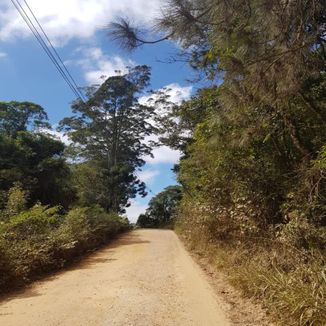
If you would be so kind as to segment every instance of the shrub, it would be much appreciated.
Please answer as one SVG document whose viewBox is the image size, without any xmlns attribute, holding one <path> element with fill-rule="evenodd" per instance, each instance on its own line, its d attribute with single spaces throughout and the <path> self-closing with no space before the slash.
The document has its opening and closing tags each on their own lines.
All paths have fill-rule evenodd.
<svg viewBox="0 0 326 326">
<path fill-rule="evenodd" d="M 34 237 L 43 237 L 61 224 L 64 218 L 62 207 L 60 206 L 51 207 L 39 205 L 36 205 L 28 210 L 24 211 L 19 214 L 15 215 L 10 218 L 8 223 L 6 223 L 3 229 L 4 235 L 5 238 L 12 241 L 18 240 L 31 239 Z"/>
<path fill-rule="evenodd" d="M 42 275 L 44 273 L 60 268 L 69 262 L 77 258 L 88 250 L 93 249 L 105 243 L 113 237 L 117 233 L 127 229 L 129 226 L 128 221 L 114 214 L 109 214 L 99 207 L 94 207 L 74 208 L 65 215 L 61 206 L 50 207 L 39 205 L 35 206 L 12 217 L 0 226 L 0 291 L 8 288 L 12 285 L 20 285 Z"/>
<path fill-rule="evenodd" d="M 12 271 L 15 279 L 20 283 L 26 281 L 30 277 L 42 272 L 52 269 L 55 264 L 52 255 L 53 244 L 52 233 L 62 222 L 64 218 L 61 206 L 58 206 L 49 208 L 48 206 L 36 205 L 34 207 L 10 218 L 9 221 L 2 226 L 1 238 L 5 244 L 6 251 L 12 265 Z"/>
<path fill-rule="evenodd" d="M 286 224 L 279 226 L 278 239 L 284 244 L 299 249 L 303 249 L 307 250 L 312 249 L 318 249 L 322 251 L 326 250 L 326 227 L 316 227 L 316 225 L 309 223 L 309 221 L 303 217 L 299 217 L 293 214 L 293 218 Z"/>
<path fill-rule="evenodd" d="M 58 250 L 60 249 L 64 251 L 66 250 L 70 250 L 87 242 L 90 236 L 91 231 L 89 223 L 86 214 L 87 208 L 76 208 L 69 211 L 60 227 L 58 229 L 55 234 L 55 238 L 58 243 Z"/>
<path fill-rule="evenodd" d="M 9 218 L 11 216 L 18 214 L 23 211 L 26 207 L 27 200 L 28 194 L 25 190 L 23 190 L 21 185 L 18 183 L 11 188 L 9 190 L 7 194 L 2 193 L 2 201 L 6 201 L 5 207 L 3 211 L 1 212 L 2 218 L 3 219 Z"/>
<path fill-rule="evenodd" d="M 233 285 L 241 290 L 244 295 L 258 299 L 281 324 L 288 325 L 323 325 L 326 318 L 326 307 L 324 298 L 326 297 L 326 267 L 325 254 L 326 232 L 325 228 L 315 226 L 303 218 L 296 215 L 291 215 L 292 219 L 286 224 L 278 226 L 275 230 L 265 230 L 263 235 L 258 233 L 254 229 L 249 231 L 243 231 L 241 225 L 241 217 L 234 217 L 219 215 L 196 203 L 184 200 L 180 208 L 177 229 L 182 235 L 193 250 L 208 258 L 215 267 L 224 271 Z M 248 222 L 243 222 L 248 226 Z"/>
<path fill-rule="evenodd" d="M 7 249 L 4 242 L 0 240 L 0 289 L 5 288 L 10 284 L 13 278 L 12 271 L 12 266 L 10 259 L 8 258 Z"/>
</svg>

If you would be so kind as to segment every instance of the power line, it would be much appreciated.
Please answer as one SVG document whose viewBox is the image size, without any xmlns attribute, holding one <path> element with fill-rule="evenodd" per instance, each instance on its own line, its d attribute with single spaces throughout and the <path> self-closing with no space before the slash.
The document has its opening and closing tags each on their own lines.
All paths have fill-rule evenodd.
<svg viewBox="0 0 326 326">
<path fill-rule="evenodd" d="M 75 88 L 71 83 L 66 75 L 58 63 L 46 44 L 38 31 L 29 17 L 24 9 L 21 5 L 17 0 L 17 4 L 15 1 L 11 0 L 11 1 L 33 34 L 43 49 L 57 69 L 70 88 L 78 99 L 80 96 L 78 92 Z"/>
<path fill-rule="evenodd" d="M 18 0 L 14 1 L 15 0 L 11 0 L 12 3 L 29 28 L 43 49 L 52 62 L 55 66 L 62 77 L 68 85 L 77 98 L 79 98 L 83 101 L 78 89 L 73 85 L 66 74 L 63 70 L 58 62 L 43 39 L 39 32 L 26 12 Z"/>
<path fill-rule="evenodd" d="M 81 93 L 77 84 L 67 68 L 56 49 L 55 48 L 52 43 L 42 26 L 37 18 L 29 5 L 26 0 L 23 0 L 31 14 L 41 30 L 46 39 L 50 45 L 53 51 L 63 67 L 65 71 L 68 75 L 73 84 L 78 91 L 79 95 L 80 94 L 82 99 L 84 100 L 84 97 L 82 93 Z"/>
</svg>

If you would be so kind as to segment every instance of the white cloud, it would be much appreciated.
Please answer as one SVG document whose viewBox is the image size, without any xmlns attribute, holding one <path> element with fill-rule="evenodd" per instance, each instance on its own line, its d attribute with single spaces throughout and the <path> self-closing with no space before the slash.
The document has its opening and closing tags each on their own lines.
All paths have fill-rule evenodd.
<svg viewBox="0 0 326 326">
<path fill-rule="evenodd" d="M 174 150 L 166 146 L 161 146 L 159 147 L 154 149 L 153 152 L 154 157 L 146 157 L 145 159 L 146 163 L 153 165 L 164 163 L 176 164 L 178 163 L 180 159 L 181 153 L 180 151 Z"/>
<path fill-rule="evenodd" d="M 147 205 L 143 205 L 138 202 L 134 200 L 132 201 L 131 202 L 131 206 L 127 208 L 126 209 L 126 215 L 131 223 L 136 223 L 139 216 L 141 214 L 145 213 L 146 209 L 147 209 Z"/>
<path fill-rule="evenodd" d="M 115 0 L 58 0 L 54 1 L 34 0 L 29 0 L 30 6 L 48 34 L 56 43 L 64 43 L 73 38 L 87 38 L 92 36 L 96 30 L 104 28 L 111 21 L 117 16 L 121 15 L 130 17 L 134 21 L 143 25 L 150 24 L 153 18 L 159 14 L 162 2 L 159 0 L 123 0 L 119 1 Z M 31 36 L 31 33 L 11 2 L 0 0 L 0 40 L 11 40 Z"/>
<path fill-rule="evenodd" d="M 70 145 L 71 143 L 71 141 L 68 136 L 61 132 L 55 130 L 56 126 L 53 126 L 53 129 L 45 129 L 45 128 L 38 130 L 43 133 L 48 134 L 61 141 L 66 145 Z"/>
<path fill-rule="evenodd" d="M 161 146 L 154 149 L 152 153 L 154 157 L 147 156 L 143 159 L 149 164 L 154 165 L 163 163 L 176 164 L 180 160 L 181 152 L 170 148 L 167 146 Z M 186 100 L 190 98 L 192 91 L 192 86 L 182 86 L 176 83 L 172 83 L 158 90 L 158 92 L 165 92 L 169 97 L 169 101 L 174 103 L 179 104 L 184 100 Z M 139 99 L 140 103 L 144 104 L 150 99 L 156 100 L 158 96 L 154 94 L 153 96 L 144 96 Z M 156 108 L 156 113 L 160 115 L 165 115 L 167 112 L 167 108 L 163 105 Z M 158 136 L 150 136 L 145 139 L 146 142 L 153 141 L 158 142 Z M 154 121 L 150 121 L 150 123 L 154 123 Z"/>
<path fill-rule="evenodd" d="M 0 59 L 5 58 L 7 57 L 7 53 L 3 52 L 0 52 Z"/>
<path fill-rule="evenodd" d="M 93 84 L 97 84 L 103 82 L 102 77 L 109 77 L 115 75 L 117 75 L 117 71 L 119 71 L 123 74 L 127 72 L 127 68 L 136 65 L 133 61 L 129 60 L 125 60 L 118 56 L 114 56 L 111 58 L 103 53 L 101 49 L 96 47 L 86 49 L 79 49 L 78 53 L 79 52 L 83 52 L 83 58 L 76 63 L 81 66 L 84 71 L 84 78 L 88 83 Z"/>
<path fill-rule="evenodd" d="M 143 158 L 148 165 L 167 164 L 177 164 L 179 161 L 181 155 L 181 151 L 174 150 L 169 147 L 164 145 L 164 146 L 155 147 L 152 152 L 153 156 L 148 155 Z M 159 141 L 159 137 L 155 135 L 152 135 L 145 138 L 145 142 L 149 143 L 151 141 L 158 143 Z"/>
<path fill-rule="evenodd" d="M 142 181 L 148 184 L 150 184 L 154 181 L 155 177 L 159 175 L 160 173 L 160 171 L 156 170 L 145 170 L 138 173 L 138 178 Z"/>
<path fill-rule="evenodd" d="M 157 90 L 159 92 L 164 92 L 168 97 L 169 101 L 174 103 L 179 104 L 184 100 L 186 100 L 190 98 L 192 91 L 192 86 L 182 86 L 177 83 L 171 83 Z M 158 99 L 158 96 L 156 94 L 143 96 L 139 99 L 140 104 L 145 104 L 147 101 L 152 99 L 154 101 Z"/>
<path fill-rule="evenodd" d="M 167 88 L 167 93 L 169 96 L 169 101 L 179 104 L 184 100 L 186 100 L 190 98 L 192 91 L 192 86 L 181 86 L 175 82 L 164 87 L 166 90 Z"/>
</svg>

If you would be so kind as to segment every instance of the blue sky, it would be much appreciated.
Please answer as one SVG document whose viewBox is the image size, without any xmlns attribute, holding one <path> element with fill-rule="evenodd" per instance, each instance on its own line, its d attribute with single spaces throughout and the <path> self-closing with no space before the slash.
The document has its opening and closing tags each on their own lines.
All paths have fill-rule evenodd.
<svg viewBox="0 0 326 326">
<path fill-rule="evenodd" d="M 126 0 L 59 0 L 52 2 L 41 0 L 29 0 L 28 2 L 56 47 L 79 86 L 86 86 L 98 82 L 101 75 L 109 76 L 114 74 L 114 70 L 123 70 L 126 65 L 146 64 L 152 67 L 152 76 L 151 89 L 159 89 L 168 85 L 171 89 L 171 99 L 178 101 L 188 98 L 194 90 L 195 86 L 186 81 L 193 73 L 185 63 L 165 63 L 161 62 L 176 54 L 177 49 L 172 43 L 167 42 L 141 48 L 131 54 L 123 51 L 107 37 L 104 27 L 118 15 L 126 15 L 145 26 L 150 26 L 160 9 L 160 1 Z M 42 105 L 48 113 L 51 124 L 55 126 L 62 118 L 71 115 L 70 104 L 75 97 L 41 48 L 9 0 L 0 0 L 0 101 L 18 100 L 28 100 Z M 159 192 L 165 187 L 176 182 L 171 169 L 174 163 L 178 161 L 179 154 L 165 147 L 154 149 L 155 159 L 146 159 L 147 163 L 143 170 L 138 173 L 140 178 L 147 183 L 151 191 L 145 199 L 137 198 L 132 201 L 132 205 L 128 210 L 128 216 L 133 222 L 139 214 L 145 210 L 148 201 L 152 195 Z"/>
</svg>

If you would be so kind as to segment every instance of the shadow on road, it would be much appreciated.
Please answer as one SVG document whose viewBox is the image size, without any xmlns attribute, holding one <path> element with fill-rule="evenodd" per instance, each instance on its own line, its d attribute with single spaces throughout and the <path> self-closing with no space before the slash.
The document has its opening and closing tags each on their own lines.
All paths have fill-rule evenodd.
<svg viewBox="0 0 326 326">
<path fill-rule="evenodd" d="M 5 295 L 2 297 L 0 297 L 0 306 L 5 304 L 13 300 L 29 298 L 44 295 L 37 290 L 37 285 L 52 281 L 62 276 L 63 274 L 77 270 L 87 269 L 91 269 L 100 264 L 106 264 L 115 261 L 116 259 L 108 257 L 114 253 L 114 249 L 123 246 L 133 245 L 140 244 L 147 244 L 151 241 L 142 240 L 140 236 L 136 233 L 131 231 L 117 237 L 110 243 L 88 253 L 81 257 L 78 257 L 76 261 L 71 263 L 67 266 L 60 270 L 47 275 L 40 280 L 29 286 L 22 289 L 16 290 L 10 294 Z"/>
<path fill-rule="evenodd" d="M 41 296 L 42 294 L 32 288 L 22 288 L 24 289 L 17 290 L 13 293 L 6 297 L 0 298 L 0 306 L 5 304 L 13 300 L 30 298 L 33 297 Z M 0 315 L 1 317 L 1 313 Z"/>
<path fill-rule="evenodd" d="M 112 243 L 108 245 L 107 249 L 111 249 L 116 248 L 122 246 L 140 244 L 147 244 L 151 242 L 147 240 L 142 240 L 142 239 L 137 233 L 133 232 L 129 232 L 119 237 L 117 240 Z"/>
</svg>

